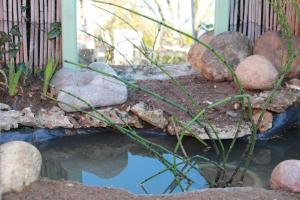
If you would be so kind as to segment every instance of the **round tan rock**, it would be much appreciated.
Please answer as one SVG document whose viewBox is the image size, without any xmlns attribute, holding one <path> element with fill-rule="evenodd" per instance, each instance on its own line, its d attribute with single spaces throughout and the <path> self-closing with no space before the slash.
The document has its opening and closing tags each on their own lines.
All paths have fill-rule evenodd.
<svg viewBox="0 0 300 200">
<path fill-rule="evenodd" d="M 289 160 L 281 162 L 279 165 L 278 164 L 275 168 L 272 173 L 270 183 L 271 184 L 271 188 L 275 190 L 280 189 L 287 190 L 293 192 L 300 192 L 300 161 L 298 160 Z"/>
<path fill-rule="evenodd" d="M 17 192 L 21 191 L 25 187 L 39 179 L 42 161 L 41 155 L 39 151 L 31 144 L 19 141 L 13 141 L 0 146 L 0 159 L 1 157 L 0 168 L 1 171 L 0 176 L 0 187 L 3 193 L 17 191 Z"/>
<path fill-rule="evenodd" d="M 228 63 L 235 69 L 239 64 L 243 60 L 247 57 L 251 55 L 253 51 L 251 43 L 247 37 L 240 33 L 236 32 L 225 32 L 218 35 L 211 40 L 209 44 L 213 49 L 223 56 Z M 232 77 L 231 75 L 225 66 L 213 53 L 206 49 L 202 55 L 201 60 L 203 64 L 202 68 L 202 73 L 205 78 L 209 80 L 218 82 L 225 81 L 231 81 Z"/>
<path fill-rule="evenodd" d="M 193 69 L 201 73 L 202 73 L 202 69 L 203 63 L 201 59 L 202 55 L 206 48 L 203 45 L 199 44 L 194 44 L 189 51 L 187 56 L 187 60 L 191 65 Z M 211 41 L 214 36 L 214 32 L 212 31 L 208 32 L 207 32 L 200 37 L 199 40 L 207 44 Z"/>
<path fill-rule="evenodd" d="M 242 85 L 245 89 L 254 90 L 265 90 L 272 89 L 275 81 L 278 75 L 278 73 L 276 69 L 271 62 L 262 56 L 258 55 L 252 55 L 254 56 L 250 56 L 241 62 L 237 68 L 235 72 Z"/>
<path fill-rule="evenodd" d="M 254 54 L 262 55 L 263 56 L 272 62 L 274 66 L 278 69 L 278 71 L 286 64 L 288 57 L 288 43 L 287 39 L 280 35 L 280 33 L 272 31 L 268 31 L 258 38 L 255 43 L 254 50 Z M 294 61 L 292 64 L 292 68 L 290 73 L 289 73 L 288 77 L 295 77 L 300 71 L 300 56 L 298 56 Z M 292 37 L 292 45 L 294 50 L 298 49 L 300 42 L 300 38 L 296 37 Z"/>
</svg>

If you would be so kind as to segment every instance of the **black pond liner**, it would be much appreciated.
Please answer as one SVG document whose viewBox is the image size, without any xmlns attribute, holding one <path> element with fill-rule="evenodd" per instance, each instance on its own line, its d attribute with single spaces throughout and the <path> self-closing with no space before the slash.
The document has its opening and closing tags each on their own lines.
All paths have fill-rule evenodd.
<svg viewBox="0 0 300 200">
<path fill-rule="evenodd" d="M 258 134 L 258 140 L 268 140 L 279 136 L 283 133 L 285 129 L 289 128 L 294 125 L 299 123 L 300 121 L 300 105 L 296 105 L 296 106 L 289 107 L 286 111 L 275 116 L 273 122 L 273 127 L 267 131 L 263 133 Z"/>
<path fill-rule="evenodd" d="M 87 134 L 98 133 L 102 130 L 107 132 L 107 129 L 85 129 L 69 130 L 60 128 L 62 129 L 48 130 L 50 129 L 20 129 L 12 131 L 4 132 L 0 133 L 0 145 L 12 141 L 23 141 L 35 144 L 36 143 L 40 143 L 59 138 L 75 135 Z M 297 106 L 293 106 L 289 108 L 284 112 L 275 116 L 273 122 L 273 127 L 267 131 L 263 133 L 258 133 L 258 140 L 268 140 L 279 136 L 283 134 L 284 130 L 300 122 L 300 107 L 298 104 Z M 247 135 L 246 138 L 250 138 Z"/>
</svg>

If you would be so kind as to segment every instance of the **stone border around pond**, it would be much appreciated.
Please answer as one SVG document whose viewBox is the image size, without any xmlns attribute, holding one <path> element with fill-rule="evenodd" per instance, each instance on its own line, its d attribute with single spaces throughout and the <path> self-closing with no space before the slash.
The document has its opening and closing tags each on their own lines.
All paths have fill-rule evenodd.
<svg viewBox="0 0 300 200">
<path fill-rule="evenodd" d="M 53 139 L 63 137 L 83 134 L 101 131 L 111 127 L 104 123 L 87 115 L 80 115 L 81 124 L 85 126 L 81 125 L 68 114 L 66 115 L 63 111 L 56 107 L 48 111 L 41 110 L 41 113 L 36 116 L 31 112 L 29 108 L 19 111 L 8 110 L 0 112 L 4 113 L 0 117 L 9 116 L 12 121 L 10 126 L 6 126 L 16 130 L 7 131 L 0 134 L 0 144 L 15 140 L 20 140 L 32 143 L 42 142 Z M 176 135 L 179 131 L 181 127 L 174 127 L 165 113 L 161 110 L 145 110 L 145 103 L 140 103 L 130 108 L 128 112 L 127 112 L 114 108 L 108 108 L 99 110 L 100 113 L 111 118 L 117 125 L 124 125 L 124 121 L 137 129 L 148 129 L 150 124 L 152 128 L 157 128 L 162 131 L 167 131 L 171 135 Z M 287 126 L 290 126 L 298 122 L 300 118 L 300 106 L 292 106 L 285 112 L 276 116 L 273 122 L 273 128 L 263 134 L 259 134 L 259 139 L 268 139 L 277 136 L 277 134 Z M 228 126 L 216 128 L 221 139 L 230 139 L 234 137 L 237 128 L 232 125 L 226 125 Z M 251 133 L 249 125 L 245 124 L 241 126 L 239 137 L 243 137 L 248 135 Z M 204 140 L 209 139 L 202 129 L 195 126 L 192 128 L 197 132 L 199 137 Z M 30 124 L 33 129 L 22 129 L 18 131 L 19 124 L 25 126 Z M 0 120 L 0 125 L 3 124 L 4 120 Z M 123 117 L 123 121 L 118 118 L 121 116 Z M 131 114 L 130 110 L 133 110 Z"/>
</svg>

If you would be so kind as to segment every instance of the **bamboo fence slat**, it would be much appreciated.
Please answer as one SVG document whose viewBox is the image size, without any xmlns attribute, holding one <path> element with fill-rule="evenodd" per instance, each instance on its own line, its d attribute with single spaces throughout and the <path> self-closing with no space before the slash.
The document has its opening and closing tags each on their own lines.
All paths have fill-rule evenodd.
<svg viewBox="0 0 300 200">
<path fill-rule="evenodd" d="M 239 32 L 243 33 L 241 32 L 243 32 L 244 18 L 244 3 L 242 2 L 240 2 L 240 11 L 239 15 L 240 19 L 239 28 Z"/>
<path fill-rule="evenodd" d="M 233 30 L 235 28 L 233 27 L 235 23 L 234 18 L 234 1 L 232 0 L 230 3 L 230 30 Z"/>
<path fill-rule="evenodd" d="M 30 38 L 29 55 L 29 62 L 28 64 L 31 71 L 33 71 L 34 67 L 33 69 L 33 64 L 34 48 L 34 38 L 35 40 L 34 35 L 34 16 L 35 16 L 34 14 L 35 10 L 33 9 L 31 9 L 30 18 L 31 18 L 30 29 Z M 30 0 L 30 5 L 35 5 L 35 0 Z"/>
<path fill-rule="evenodd" d="M 40 43 L 39 48 L 40 46 L 39 55 L 39 68 L 42 68 L 44 63 L 43 60 L 44 62 L 44 52 L 43 54 L 44 50 L 44 2 L 42 1 L 41 0 L 39 6 L 40 12 L 40 16 L 39 25 L 40 29 L 39 33 L 40 39 Z"/>
<path fill-rule="evenodd" d="M 21 30 L 22 24 L 22 1 L 17 1 L 18 17 L 18 24 L 20 33 L 22 33 L 22 28 Z M 24 62 L 23 47 L 22 45 L 20 47 L 19 55 L 20 57 L 20 61 L 18 62 Z M 22 44 L 22 37 L 20 37 L 19 39 L 20 45 L 21 43 Z"/>
<path fill-rule="evenodd" d="M 51 1 L 51 11 L 52 9 L 51 16 L 51 23 L 55 22 L 55 13 L 56 15 L 55 10 L 55 6 L 56 8 L 55 3 L 55 1 Z M 51 53 L 54 58 L 55 55 L 55 40 L 52 40 L 51 43 Z"/>
<path fill-rule="evenodd" d="M 38 49 L 39 41 L 39 33 L 38 35 L 39 29 L 39 0 L 35 0 L 34 9 L 35 7 L 34 16 L 34 66 L 33 64 L 35 70 L 39 68 L 39 61 L 38 63 L 39 55 L 39 47 Z"/>
<path fill-rule="evenodd" d="M 3 9 L 3 5 L 1 1 L 0 3 L 0 31 L 3 31 L 4 29 L 4 21 L 3 16 L 4 12 Z"/>
<path fill-rule="evenodd" d="M 43 55 L 44 65 L 46 64 L 48 57 L 48 42 L 47 38 L 48 26 L 48 4 L 47 0 L 43 0 L 44 12 L 44 22 L 43 26 L 44 32 L 44 45 L 43 43 L 44 50 Z"/>
<path fill-rule="evenodd" d="M 22 6 L 24 9 L 22 11 L 21 27 L 20 28 L 22 31 L 22 45 L 24 60 L 24 62 L 27 66 L 28 62 L 28 53 L 27 36 L 27 8 L 26 10 L 28 3 L 27 5 L 27 0 L 22 0 Z"/>
<path fill-rule="evenodd" d="M 48 0 L 48 12 L 47 21 L 46 25 L 47 23 L 47 27 L 46 31 L 47 29 L 46 33 L 47 32 L 50 30 L 51 20 L 52 9 L 51 4 L 51 0 Z M 52 50 L 52 45 L 50 40 L 47 40 L 48 52 L 48 58 L 52 56 L 51 54 Z"/>
<path fill-rule="evenodd" d="M 4 16 L 3 14 L 4 26 L 4 32 L 9 32 L 8 25 L 8 13 L 7 6 L 8 2 L 7 1 L 3 1 L 3 9 L 4 13 L 3 11 Z M 6 54 L 5 57 L 5 61 L 8 62 L 9 60 L 9 55 Z M 8 49 L 8 44 L 6 44 L 5 47 L 5 49 Z"/>
<path fill-rule="evenodd" d="M 249 6 L 249 0 L 245 0 L 244 4 L 245 3 L 244 9 L 245 7 L 244 17 L 243 30 L 244 28 L 243 33 L 244 34 L 246 35 L 247 34 L 248 24 L 249 26 L 248 20 Z"/>
<path fill-rule="evenodd" d="M 230 8 L 229 31 L 237 31 L 242 33 L 246 35 L 250 40 L 254 41 L 262 34 L 267 31 L 271 30 L 276 31 L 280 31 L 280 26 L 276 14 L 273 9 L 268 0 L 231 0 L 230 4 Z M 287 1 L 284 6 L 287 21 L 294 35 L 299 36 L 300 34 L 300 21 L 293 6 L 291 2 Z M 297 0 L 298 5 L 300 6 L 300 0 Z"/>
<path fill-rule="evenodd" d="M 19 25 L 18 20 L 19 22 L 18 17 L 18 13 L 17 2 L 15 1 L 11 2 L 13 3 L 13 11 L 15 12 L 12 12 L 13 16 L 12 24 L 13 26 L 15 25 Z M 16 62 L 19 63 L 20 61 L 20 51 L 19 51 L 16 56 Z M 17 45 L 19 42 L 19 37 L 15 36 L 14 39 L 14 41 Z"/>
<path fill-rule="evenodd" d="M 62 41 L 60 37 L 56 38 L 56 56 L 55 56 L 60 62 L 62 58 L 62 53 L 61 51 L 62 47 L 62 43 L 61 43 Z M 61 0 L 57 0 L 56 9 L 56 21 L 61 21 L 61 11 L 60 13 L 61 7 Z"/>
<path fill-rule="evenodd" d="M 257 14 L 257 20 L 256 22 L 257 28 L 255 36 L 255 41 L 262 33 L 262 22 L 263 16 L 262 18 L 263 7 L 262 0 L 258 0 L 257 5 L 257 10 L 256 8 Z"/>
<path fill-rule="evenodd" d="M 12 4 L 12 0 L 9 0 L 8 3 L 8 31 L 10 31 L 12 27 L 13 18 L 13 14 L 12 10 L 13 10 Z M 14 60 L 13 59 L 12 57 L 8 57 L 10 58 L 10 61 Z"/>
<path fill-rule="evenodd" d="M 22 37 L 13 37 L 13 42 L 21 44 L 20 49 L 16 57 L 15 62 L 18 63 L 23 62 L 33 73 L 43 69 L 46 65 L 50 56 L 53 57 L 61 63 L 61 42 L 61 38 L 57 38 L 52 41 L 48 40 L 47 34 L 50 30 L 50 24 L 53 22 L 61 22 L 61 0 L 0 0 L 0 30 L 8 33 L 14 25 L 18 25 Z M 7 53 L 2 61 L 9 62 L 10 57 Z M 5 50 L 9 49 L 8 45 L 5 45 Z"/>
<path fill-rule="evenodd" d="M 238 29 L 238 6 L 239 0 L 235 0 L 236 8 L 235 6 L 234 16 L 236 23 L 234 27 L 234 31 L 237 31 Z"/>
</svg>

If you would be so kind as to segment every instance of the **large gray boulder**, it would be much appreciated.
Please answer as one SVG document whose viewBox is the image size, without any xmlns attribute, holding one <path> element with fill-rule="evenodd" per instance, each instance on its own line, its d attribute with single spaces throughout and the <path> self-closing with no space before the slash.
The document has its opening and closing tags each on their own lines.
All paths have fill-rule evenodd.
<svg viewBox="0 0 300 200">
<path fill-rule="evenodd" d="M 209 44 L 212 48 L 223 56 L 228 63 L 232 65 L 234 69 L 238 66 L 241 61 L 252 54 L 252 47 L 251 43 L 248 38 L 240 33 L 236 32 L 226 32 L 216 36 L 210 40 Z M 223 63 L 214 55 L 210 51 L 206 49 L 203 53 L 201 59 L 201 69 L 202 75 L 207 79 L 211 81 L 229 81 L 233 79 L 231 75 Z"/>
<path fill-rule="evenodd" d="M 71 105 L 77 108 L 84 109 L 90 108 L 85 103 L 74 97 L 66 93 L 67 92 L 80 98 L 86 101 L 94 107 L 111 106 L 126 103 L 128 94 L 126 85 L 120 81 L 115 79 L 96 72 L 92 71 L 88 69 L 77 69 L 63 68 L 54 75 L 52 80 L 52 84 L 58 91 L 58 100 L 65 103 L 59 103 L 59 105 L 64 111 L 69 112 L 73 112 L 77 110 L 65 104 Z M 96 62 L 88 66 L 91 68 L 97 70 L 117 76 L 116 72 L 109 66 L 105 64 L 100 62 Z"/>
<path fill-rule="evenodd" d="M 4 144 L 0 146 L 0 156 L 1 160 L 0 165 L 0 187 L 3 193 L 16 191 L 18 192 L 23 190 L 27 186 L 39 179 L 42 162 L 42 158 L 40 152 L 31 144 L 19 141 L 15 141 Z"/>
</svg>

